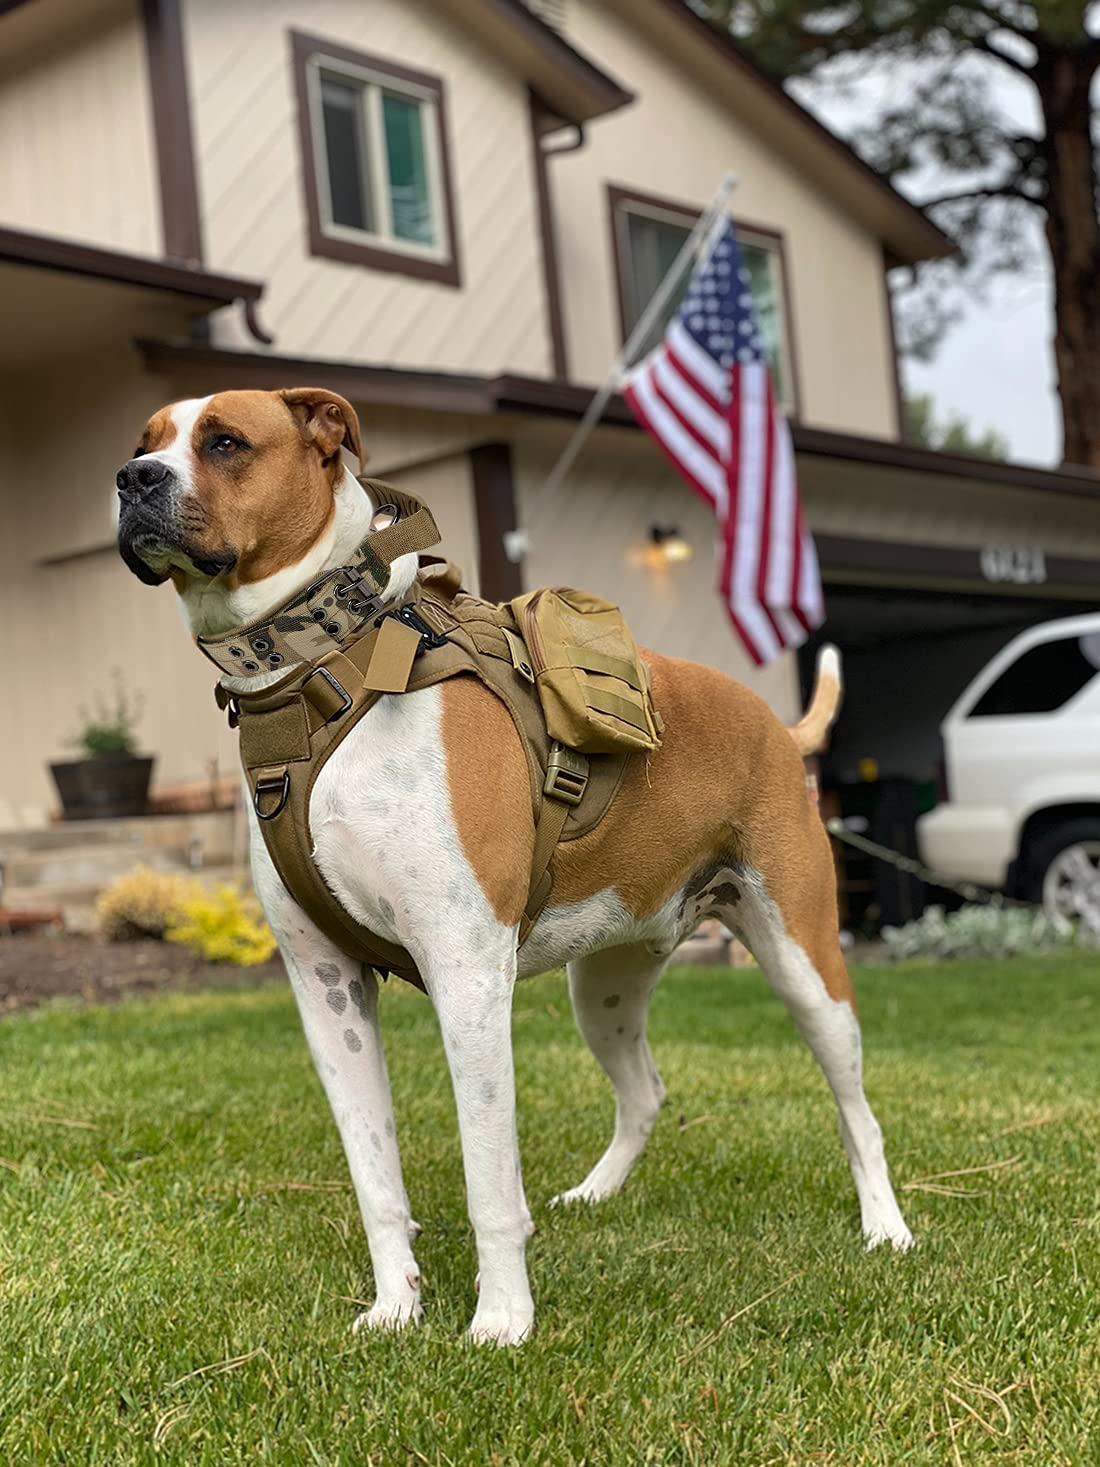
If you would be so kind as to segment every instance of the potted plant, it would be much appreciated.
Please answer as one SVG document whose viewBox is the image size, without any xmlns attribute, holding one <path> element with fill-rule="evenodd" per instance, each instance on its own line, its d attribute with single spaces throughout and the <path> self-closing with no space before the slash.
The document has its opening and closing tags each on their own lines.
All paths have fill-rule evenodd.
<svg viewBox="0 0 1100 1467">
<path fill-rule="evenodd" d="M 136 754 L 136 725 L 141 713 L 141 699 L 130 699 L 123 686 L 120 672 L 115 671 L 112 697 L 97 694 L 92 712 L 81 707 L 82 727 L 72 742 L 85 756 L 75 760 L 51 763 L 50 769 L 62 803 L 63 818 L 69 820 L 144 815 L 154 759 Z"/>
</svg>

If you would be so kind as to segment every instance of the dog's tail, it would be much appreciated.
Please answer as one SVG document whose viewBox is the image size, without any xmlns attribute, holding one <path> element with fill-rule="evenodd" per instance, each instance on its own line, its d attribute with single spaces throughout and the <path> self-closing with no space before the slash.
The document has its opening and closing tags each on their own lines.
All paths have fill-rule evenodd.
<svg viewBox="0 0 1100 1467">
<path fill-rule="evenodd" d="M 815 685 L 809 707 L 801 720 L 788 730 L 800 755 L 804 757 L 818 752 L 825 747 L 829 731 L 838 712 L 842 693 L 842 682 L 839 651 L 833 644 L 826 644 L 820 650 L 817 661 Z"/>
</svg>

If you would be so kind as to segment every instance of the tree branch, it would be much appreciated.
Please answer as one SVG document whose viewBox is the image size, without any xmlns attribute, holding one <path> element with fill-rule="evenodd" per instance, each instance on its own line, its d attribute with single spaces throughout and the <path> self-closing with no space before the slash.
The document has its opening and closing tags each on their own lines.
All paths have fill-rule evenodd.
<svg viewBox="0 0 1100 1467">
<path fill-rule="evenodd" d="M 1030 195 L 1018 186 L 1010 183 L 965 189 L 956 193 L 942 195 L 931 199 L 919 201 L 918 207 L 927 210 L 946 204 L 970 200 L 998 198 L 1010 198 L 1040 208 L 1046 207 L 1043 200 Z"/>
<path fill-rule="evenodd" d="M 1019 60 L 1003 50 L 992 42 L 988 32 L 984 35 L 971 35 L 966 38 L 969 44 L 976 49 L 1030 79 L 1033 75 L 1034 68 Z"/>
</svg>

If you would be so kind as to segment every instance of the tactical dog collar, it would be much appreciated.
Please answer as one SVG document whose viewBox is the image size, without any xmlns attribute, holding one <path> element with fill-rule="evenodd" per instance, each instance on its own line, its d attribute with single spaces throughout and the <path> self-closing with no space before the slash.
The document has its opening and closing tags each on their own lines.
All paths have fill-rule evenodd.
<svg viewBox="0 0 1100 1467">
<path fill-rule="evenodd" d="M 350 564 L 327 571 L 259 620 L 217 637 L 198 637 L 198 647 L 223 673 L 246 680 L 262 677 L 274 672 L 289 673 L 302 664 L 313 662 L 357 636 L 371 617 L 384 610 L 383 594 L 388 584 L 391 564 L 402 555 L 424 551 L 438 543 L 441 538 L 430 510 L 414 497 L 378 480 L 360 479 L 380 510 L 393 505 L 398 515 L 392 524 L 367 534 Z"/>
</svg>

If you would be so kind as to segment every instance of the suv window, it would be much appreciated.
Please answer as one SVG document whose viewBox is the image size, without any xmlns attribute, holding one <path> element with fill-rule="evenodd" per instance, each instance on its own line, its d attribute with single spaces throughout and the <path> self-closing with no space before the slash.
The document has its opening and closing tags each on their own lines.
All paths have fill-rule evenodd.
<svg viewBox="0 0 1100 1467">
<path fill-rule="evenodd" d="M 983 694 L 967 716 L 974 717 L 1048 713 L 1061 708 L 1092 679 L 1100 668 L 1100 648 L 1094 635 L 1044 642 L 1027 650 L 997 678 Z"/>
</svg>

